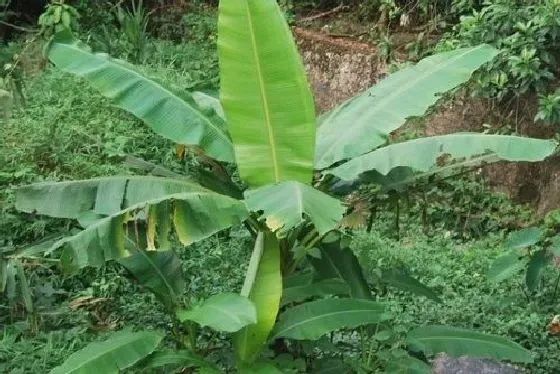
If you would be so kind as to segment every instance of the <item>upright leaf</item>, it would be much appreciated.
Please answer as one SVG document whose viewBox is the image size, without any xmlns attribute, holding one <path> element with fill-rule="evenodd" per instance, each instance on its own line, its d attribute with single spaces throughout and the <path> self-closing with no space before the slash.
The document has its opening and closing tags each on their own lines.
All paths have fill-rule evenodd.
<svg viewBox="0 0 560 374">
<path fill-rule="evenodd" d="M 549 260 L 548 261 L 546 250 L 542 250 L 533 254 L 528 264 L 526 276 L 526 285 L 530 291 L 535 291 L 537 288 L 539 283 L 542 278 L 544 270 L 548 264 Z"/>
<path fill-rule="evenodd" d="M 400 143 L 393 144 L 355 158 L 344 164 L 333 169 L 328 172 L 344 180 L 355 180 L 363 173 L 374 170 L 383 175 L 387 175 L 393 170 L 400 167 L 405 167 L 417 172 L 436 172 L 449 169 L 453 164 L 457 167 L 474 166 L 484 163 L 494 162 L 502 160 L 509 161 L 529 161 L 534 162 L 543 160 L 554 152 L 558 143 L 554 141 L 519 137 L 515 136 L 475 134 L 453 134 L 416 139 Z"/>
<path fill-rule="evenodd" d="M 245 193 L 247 207 L 252 211 L 263 211 L 263 216 L 269 229 L 273 231 L 287 232 L 302 223 L 307 217 L 311 220 L 319 233 L 323 234 L 335 228 L 346 210 L 339 201 L 312 187 L 298 182 L 285 182 L 279 184 L 271 185 L 252 190 Z"/>
<path fill-rule="evenodd" d="M 188 93 L 184 92 L 180 95 L 141 75 L 130 65 L 122 61 L 111 59 L 106 54 L 92 53 L 87 46 L 80 42 L 68 40 L 57 40 L 51 44 L 48 53 L 49 60 L 55 64 L 57 68 L 84 78 L 103 95 L 112 100 L 115 105 L 130 112 L 145 122 L 157 133 L 179 144 L 196 145 L 203 149 L 207 155 L 221 161 L 233 163 L 235 161 L 232 144 L 226 129 L 223 119 L 213 110 L 204 110 L 199 107 L 194 99 Z"/>
<path fill-rule="evenodd" d="M 249 278 L 244 289 L 250 299 L 256 307 L 257 313 L 257 323 L 246 327 L 234 335 L 234 344 L 236 355 L 239 361 L 245 363 L 254 362 L 267 340 L 276 320 L 282 293 L 282 278 L 280 266 L 280 252 L 279 243 L 275 235 L 269 232 L 259 234 L 254 252 L 262 255 L 254 256 L 258 261 L 258 266 L 253 275 L 250 270 L 247 275 Z"/>
<path fill-rule="evenodd" d="M 242 179 L 251 187 L 258 187 L 274 182 L 293 180 L 308 184 L 312 181 L 315 138 L 315 114 L 313 101 L 300 58 L 291 33 L 276 0 L 221 0 L 219 10 L 219 26 L 218 49 L 220 62 L 221 100 L 228 122 L 228 127 L 234 142 L 236 159 Z"/>
<path fill-rule="evenodd" d="M 190 310 L 183 310 L 177 311 L 177 318 L 182 322 L 189 321 L 193 321 L 202 326 L 208 326 L 217 331 L 233 333 L 248 325 L 257 323 L 257 315 L 255 307 L 247 298 L 236 294 L 219 294 L 211 297 L 200 304 L 195 306 Z"/>
<path fill-rule="evenodd" d="M 272 333 L 273 339 L 282 337 L 300 340 L 315 340 L 326 334 L 339 329 L 350 328 L 383 322 L 389 319 L 390 315 L 386 313 L 383 305 L 369 300 L 349 299 L 324 299 L 302 304 L 287 310 L 281 314 L 280 318 Z"/>
<path fill-rule="evenodd" d="M 467 81 L 473 72 L 483 64 L 489 61 L 497 54 L 497 50 L 487 45 L 437 54 L 424 59 L 414 66 L 399 71 L 390 75 L 365 92 L 347 101 L 323 117 L 318 132 L 316 167 L 322 169 L 342 160 L 352 158 L 373 150 L 387 142 L 389 134 L 404 124 L 407 118 L 423 115 L 428 108 L 436 103 L 439 98 L 438 94 L 448 91 Z"/>
<path fill-rule="evenodd" d="M 137 249 L 132 256 L 120 259 L 119 263 L 129 271 L 140 285 L 150 290 L 168 309 L 172 309 L 178 305 L 180 296 L 184 292 L 186 285 L 181 263 L 179 258 L 174 251 L 159 252 L 155 251 L 145 251 L 141 249 Z"/>
<path fill-rule="evenodd" d="M 407 342 L 409 347 L 416 351 L 421 351 L 428 355 L 431 355 L 443 352 L 453 357 L 458 357 L 466 355 L 484 358 L 491 358 L 499 360 L 507 360 L 515 362 L 532 363 L 533 359 L 531 352 L 522 347 L 518 344 L 502 337 L 468 330 L 445 326 L 427 326 L 418 328 L 408 333 Z"/>
<path fill-rule="evenodd" d="M 123 331 L 112 334 L 110 338 L 103 342 L 97 342 L 91 343 L 83 349 L 73 354 L 60 366 L 52 370 L 49 374 L 116 374 L 120 371 L 130 367 L 154 351 L 164 337 L 160 334 L 155 332 L 133 332 Z"/>
</svg>

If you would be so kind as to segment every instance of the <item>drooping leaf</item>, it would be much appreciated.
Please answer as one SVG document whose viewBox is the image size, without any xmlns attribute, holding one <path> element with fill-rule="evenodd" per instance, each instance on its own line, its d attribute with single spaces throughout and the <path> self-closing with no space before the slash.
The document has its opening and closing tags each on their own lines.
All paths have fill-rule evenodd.
<svg viewBox="0 0 560 374">
<path fill-rule="evenodd" d="M 527 262 L 526 258 L 519 255 L 516 250 L 514 250 L 497 258 L 492 264 L 489 270 L 487 275 L 489 280 L 493 282 L 500 282 L 513 276 L 519 273 L 526 266 Z"/>
<path fill-rule="evenodd" d="M 153 353 L 142 362 L 142 367 L 148 369 L 155 369 L 163 367 L 169 368 L 173 367 L 177 368 L 206 367 L 215 368 L 215 366 L 207 361 L 202 357 L 190 351 L 184 350 L 166 350 L 162 351 L 157 351 Z"/>
<path fill-rule="evenodd" d="M 421 351 L 427 355 L 431 355 L 443 352 L 453 357 L 459 357 L 464 355 L 501 360 L 507 360 L 515 362 L 532 363 L 533 359 L 531 352 L 522 347 L 518 344 L 508 339 L 499 336 L 481 333 L 469 330 L 445 326 L 423 326 L 415 329 L 408 333 L 407 343 L 409 347 L 416 351 Z"/>
<path fill-rule="evenodd" d="M 108 340 L 101 342 L 97 342 L 91 343 L 81 350 L 73 354 L 60 366 L 52 370 L 49 374 L 98 374 L 102 373 L 107 374 L 117 374 L 119 371 L 130 367 L 154 351 L 164 337 L 160 334 L 155 332 L 136 332 L 122 331 L 112 334 Z"/>
<path fill-rule="evenodd" d="M 202 110 L 188 93 L 184 92 L 180 95 L 154 81 L 139 74 L 132 66 L 122 61 L 112 59 L 104 54 L 92 53 L 87 46 L 78 41 L 64 40 L 59 40 L 52 43 L 48 51 L 48 58 L 61 70 L 87 79 L 90 84 L 103 95 L 112 100 L 115 105 L 130 112 L 145 122 L 157 133 L 179 144 L 196 145 L 203 149 L 207 155 L 218 160 L 231 163 L 235 162 L 233 147 L 222 118 L 215 111 Z"/>
<path fill-rule="evenodd" d="M 351 248 L 347 246 L 343 237 L 330 242 L 324 242 L 320 244 L 321 258 L 307 257 L 322 279 L 326 279 L 339 278 L 345 281 L 349 288 L 350 297 L 364 299 L 372 299 L 371 291 L 358 260 Z"/>
<path fill-rule="evenodd" d="M 497 54 L 497 50 L 487 45 L 437 54 L 424 59 L 415 66 L 403 69 L 390 75 L 365 92 L 347 101 L 323 117 L 318 132 L 316 160 L 316 168 L 323 169 L 339 161 L 352 158 L 371 151 L 386 143 L 390 133 L 404 124 L 407 118 L 423 115 L 428 108 L 436 103 L 439 98 L 437 94 L 445 92 L 467 81 L 473 72 L 483 64 L 489 61 Z"/>
<path fill-rule="evenodd" d="M 533 254 L 528 264 L 526 276 L 526 285 L 531 292 L 536 290 L 543 275 L 543 272 L 549 262 L 545 250 L 541 250 Z"/>
<path fill-rule="evenodd" d="M 148 176 L 118 176 L 79 181 L 37 183 L 16 189 L 16 209 L 24 212 L 42 214 L 59 218 L 79 219 L 85 212 L 92 212 L 102 215 L 111 215 L 136 204 L 174 194 L 207 190 L 200 185 L 183 180 Z"/>
<path fill-rule="evenodd" d="M 168 309 L 172 309 L 178 305 L 179 297 L 184 292 L 186 285 L 181 263 L 179 258 L 174 251 L 158 252 L 160 251 L 146 251 L 142 249 L 137 249 L 132 256 L 119 259 L 119 263 L 129 271 L 140 285 L 150 290 Z"/>
<path fill-rule="evenodd" d="M 206 238 L 245 219 L 248 213 L 243 203 L 226 196 L 207 191 L 171 194 L 154 200 L 147 200 L 135 205 L 131 205 L 115 214 L 102 219 L 74 236 L 62 239 L 53 245 L 50 252 L 63 247 L 62 264 L 67 270 L 72 271 L 88 266 L 100 266 L 109 260 L 114 260 L 130 256 L 130 250 L 126 248 L 127 238 L 131 239 L 136 247 L 145 248 L 144 244 L 137 242 L 139 239 L 142 243 L 147 239 L 139 237 L 137 224 L 128 237 L 125 231 L 125 225 L 129 219 L 139 212 L 145 211 L 151 206 L 159 204 L 172 204 L 174 208 L 174 227 L 180 241 L 186 246 L 192 243 Z M 141 194 L 133 196 L 132 201 L 138 198 L 146 198 L 151 195 L 143 190 Z"/>
<path fill-rule="evenodd" d="M 538 227 L 531 227 L 510 233 L 507 239 L 506 243 L 506 247 L 512 249 L 517 249 L 526 248 L 536 244 L 540 239 L 543 233 L 542 229 Z"/>
<path fill-rule="evenodd" d="M 319 338 L 323 335 L 339 329 L 350 328 L 383 322 L 389 319 L 390 315 L 386 313 L 383 305 L 369 300 L 362 300 L 356 299 L 345 298 L 341 299 L 326 299 L 314 301 L 296 306 L 287 310 L 281 314 L 279 320 L 272 333 L 273 339 L 282 337 L 300 340 L 315 340 Z"/>
<path fill-rule="evenodd" d="M 300 302 L 313 297 L 322 297 L 332 295 L 349 295 L 349 287 L 343 279 L 337 278 L 326 279 L 301 285 L 284 288 L 281 303 L 281 307 L 292 303 Z"/>
<path fill-rule="evenodd" d="M 176 314 L 178 319 L 182 322 L 189 321 L 193 321 L 204 327 L 208 326 L 213 329 L 218 331 L 231 333 L 236 332 L 248 325 L 257 323 L 257 314 L 256 309 L 252 302 L 247 298 L 237 294 L 219 294 L 211 297 L 200 304 L 195 306 L 190 310 L 179 310 Z"/>
<path fill-rule="evenodd" d="M 251 261 L 259 263 L 253 273 L 250 265 L 242 295 L 247 296 L 254 303 L 257 313 L 257 323 L 247 326 L 234 335 L 234 346 L 236 355 L 239 361 L 243 363 L 254 362 L 266 341 L 275 323 L 282 294 L 282 278 L 280 266 L 280 251 L 278 239 L 272 232 L 259 233 Z"/>
<path fill-rule="evenodd" d="M 247 208 L 252 211 L 262 211 L 268 227 L 273 231 L 287 232 L 302 223 L 306 216 L 311 220 L 319 233 L 323 234 L 333 229 L 342 218 L 345 209 L 339 200 L 335 199 L 312 187 L 298 182 L 286 182 L 278 184 L 271 185 L 252 190 L 245 193 Z"/>
<path fill-rule="evenodd" d="M 395 268 L 390 269 L 384 269 L 381 274 L 381 281 L 386 284 L 410 293 L 425 297 L 441 304 L 442 301 L 437 293 L 431 288 L 425 285 L 402 270 Z"/>
<path fill-rule="evenodd" d="M 234 143 L 236 159 L 242 179 L 252 188 L 263 186 L 270 183 L 293 180 L 308 184 L 312 181 L 315 138 L 315 113 L 313 101 L 302 63 L 298 54 L 293 37 L 280 8 L 275 0 L 221 0 L 219 6 L 218 48 L 220 63 L 221 93 L 220 98 L 227 117 L 228 127 Z"/>
<path fill-rule="evenodd" d="M 475 134 L 451 134 L 417 139 L 400 143 L 393 144 L 355 158 L 344 164 L 333 169 L 328 172 L 344 180 L 355 180 L 363 173 L 374 170 L 383 175 L 387 175 L 393 170 L 399 167 L 405 167 L 417 172 L 436 172 L 450 169 L 451 165 L 456 162 L 456 167 L 475 166 L 485 162 L 494 162 L 502 160 L 511 161 L 529 161 L 534 162 L 543 160 L 554 152 L 558 143 L 554 141 L 519 137 L 515 136 Z"/>
</svg>

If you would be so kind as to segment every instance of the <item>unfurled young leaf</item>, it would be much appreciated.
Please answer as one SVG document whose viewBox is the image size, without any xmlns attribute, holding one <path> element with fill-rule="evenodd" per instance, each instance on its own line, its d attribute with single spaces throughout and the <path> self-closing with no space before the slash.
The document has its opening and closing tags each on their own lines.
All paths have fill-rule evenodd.
<svg viewBox="0 0 560 374">
<path fill-rule="evenodd" d="M 234 335 L 234 345 L 236 356 L 240 363 L 251 363 L 255 361 L 267 340 L 276 320 L 282 294 L 282 282 L 280 248 L 278 240 L 274 234 L 268 231 L 259 233 L 256 242 L 250 262 L 241 295 L 248 297 L 254 304 L 257 312 L 257 323 L 245 327 Z"/>
<path fill-rule="evenodd" d="M 468 356 L 472 356 L 484 358 L 491 358 L 499 360 L 507 360 L 515 362 L 532 363 L 533 359 L 531 352 L 522 347 L 518 344 L 508 339 L 499 336 L 481 333 L 469 330 L 445 326 L 426 326 L 417 328 L 409 333 L 407 339 L 408 346 L 415 351 L 421 351 L 427 355 L 431 355 L 443 352 L 453 357 Z"/>
<path fill-rule="evenodd" d="M 289 309 L 282 313 L 279 320 L 272 333 L 273 339 L 282 337 L 300 340 L 315 340 L 326 334 L 336 330 L 361 326 L 379 323 L 387 320 L 391 318 L 389 313 L 385 312 L 385 306 L 374 301 L 343 298 L 341 299 L 325 299 L 302 304 Z"/>
<path fill-rule="evenodd" d="M 247 298 L 237 294 L 219 294 L 213 296 L 189 310 L 181 310 L 177 311 L 176 316 L 181 322 L 190 321 L 195 322 L 202 326 L 207 326 L 217 331 L 227 332 L 231 333 L 236 332 L 248 325 L 257 323 L 257 316 L 256 309 L 253 303 Z"/>
</svg>

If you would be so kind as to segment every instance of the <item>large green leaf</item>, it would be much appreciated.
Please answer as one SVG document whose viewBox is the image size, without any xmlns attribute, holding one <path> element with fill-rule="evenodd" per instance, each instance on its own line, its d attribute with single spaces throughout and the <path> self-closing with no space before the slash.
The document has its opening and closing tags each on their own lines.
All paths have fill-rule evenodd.
<svg viewBox="0 0 560 374">
<path fill-rule="evenodd" d="M 145 251 L 141 249 L 137 249 L 132 256 L 120 259 L 119 263 L 127 269 L 134 277 L 139 284 L 153 292 L 156 297 L 165 304 L 167 308 L 171 309 L 177 306 L 179 302 L 179 298 L 185 290 L 186 284 L 180 260 L 174 251 L 167 251 L 163 252 L 155 251 Z"/>
<path fill-rule="evenodd" d="M 74 270 L 89 266 L 101 266 L 107 261 L 130 256 L 131 252 L 126 246 L 145 248 L 144 242 L 149 239 L 149 235 L 139 235 L 140 230 L 137 221 L 142 214 L 146 215 L 150 207 L 161 204 L 169 205 L 174 217 L 161 217 L 165 220 L 173 220 L 174 228 L 181 243 L 186 246 L 210 236 L 215 233 L 239 223 L 247 217 L 248 213 L 243 203 L 234 199 L 208 191 L 196 191 L 168 195 L 152 200 L 144 200 L 114 214 L 98 220 L 76 235 L 58 241 L 51 247 L 50 252 L 60 248 L 64 249 L 61 263 L 69 270 Z M 158 191 L 138 191 L 140 194 L 133 194 L 130 201 L 136 201 L 148 198 Z M 127 224 L 130 220 L 134 225 L 129 231 Z M 160 224 L 169 224 L 165 222 Z"/>
<path fill-rule="evenodd" d="M 202 326 L 208 326 L 213 329 L 218 331 L 231 333 L 236 332 L 248 325 L 257 323 L 257 315 L 255 307 L 251 301 L 245 297 L 237 294 L 219 294 L 211 297 L 200 304 L 196 305 L 190 310 L 179 310 L 176 314 L 178 319 L 182 322 L 189 321 L 193 321 Z"/>
<path fill-rule="evenodd" d="M 426 326 L 418 328 L 408 333 L 407 342 L 409 347 L 416 351 L 421 351 L 428 355 L 436 354 L 443 352 L 453 357 L 457 357 L 465 355 L 493 359 L 527 363 L 534 362 L 530 352 L 518 344 L 502 337 L 468 330 L 445 326 Z"/>
<path fill-rule="evenodd" d="M 327 279 L 338 278 L 344 280 L 348 286 L 351 297 L 362 299 L 372 299 L 371 291 L 358 260 L 351 248 L 348 247 L 346 238 L 343 236 L 331 241 L 326 241 L 320 244 L 321 258 L 315 258 L 308 256 L 309 260 L 319 275 L 321 279 Z M 336 238 L 339 233 L 332 233 L 328 235 Z"/>
<path fill-rule="evenodd" d="M 489 269 L 487 275 L 489 280 L 493 282 L 500 282 L 513 276 L 519 273 L 523 269 L 524 269 L 527 263 L 526 257 L 520 256 L 515 249 L 505 254 L 500 256 L 494 260 Z"/>
<path fill-rule="evenodd" d="M 298 182 L 283 182 L 283 183 L 266 186 L 245 193 L 246 203 L 249 211 L 263 211 L 263 216 L 266 220 L 266 225 L 274 232 L 279 231 L 285 233 L 302 223 L 307 216 L 315 226 L 318 232 L 322 234 L 334 229 L 343 216 L 345 209 L 339 200 L 335 199 L 312 187 Z"/>
<path fill-rule="evenodd" d="M 130 112 L 145 122 L 157 133 L 180 144 L 196 145 L 203 149 L 207 155 L 222 161 L 231 163 L 235 161 L 232 144 L 226 129 L 224 121 L 214 110 L 202 109 L 188 93 L 184 92 L 180 95 L 141 75 L 130 65 L 122 61 L 112 59 L 104 54 L 92 53 L 87 46 L 80 42 L 59 40 L 51 44 L 48 53 L 48 57 L 59 69 L 87 79 L 89 83 L 103 95 L 111 99 L 115 105 Z"/>
<path fill-rule="evenodd" d="M 406 167 L 418 172 L 438 171 L 445 167 L 445 171 L 456 160 L 456 167 L 475 166 L 484 162 L 493 162 L 501 160 L 512 161 L 541 161 L 554 152 L 557 145 L 556 141 L 527 138 L 514 136 L 475 134 L 455 134 L 422 138 L 390 145 L 353 159 L 346 163 L 327 172 L 345 180 L 355 180 L 363 173 L 374 170 L 383 175 L 387 175 L 394 169 L 400 167 Z M 441 166 L 442 161 L 447 166 Z"/>
<path fill-rule="evenodd" d="M 368 90 L 344 103 L 322 118 L 318 133 L 316 160 L 316 167 L 322 169 L 340 161 L 358 156 L 371 151 L 386 143 L 391 132 L 399 128 L 410 117 L 423 115 L 428 108 L 437 102 L 439 93 L 443 93 L 467 81 L 474 70 L 492 59 L 498 53 L 493 47 L 482 45 L 474 48 L 460 49 L 431 56 L 421 61 L 415 66 L 403 69 L 390 75 Z"/>
<path fill-rule="evenodd" d="M 260 232 L 257 239 L 242 292 L 242 296 L 247 296 L 256 305 L 257 315 L 257 323 L 246 327 L 234 335 L 234 345 L 237 358 L 241 363 L 253 362 L 257 357 L 266 342 L 275 322 L 279 309 L 280 300 L 282 295 L 282 278 L 280 266 L 280 249 L 278 240 L 272 232 Z"/>
<path fill-rule="evenodd" d="M 506 241 L 506 246 L 511 249 L 520 249 L 529 247 L 538 243 L 543 233 L 542 229 L 538 227 L 530 227 L 510 233 Z"/>
<path fill-rule="evenodd" d="M 228 122 L 228 127 L 234 142 L 236 159 L 242 179 L 251 187 L 258 187 L 274 182 L 293 180 L 308 184 L 312 179 L 315 138 L 315 114 L 313 101 L 300 58 L 291 33 L 276 0 L 221 0 L 219 8 L 219 26 L 218 49 L 220 62 L 221 100 Z"/>
<path fill-rule="evenodd" d="M 140 360 L 147 356 L 156 349 L 163 337 L 161 334 L 154 332 L 131 332 L 126 331 L 114 333 L 107 341 L 91 343 L 83 349 L 73 354 L 60 366 L 52 370 L 50 374 L 115 374 L 122 370 L 130 367 Z"/>
<path fill-rule="evenodd" d="M 387 320 L 391 317 L 385 310 L 383 305 L 369 300 L 349 299 L 345 298 L 343 299 L 325 299 L 302 304 L 287 310 L 282 314 L 272 333 L 273 339 L 282 337 L 300 340 L 315 340 L 319 338 L 323 335 L 333 331 L 345 328 L 354 328 L 360 326 L 379 323 Z"/>
<path fill-rule="evenodd" d="M 431 288 L 425 285 L 416 279 L 407 274 L 406 272 L 396 268 L 382 269 L 380 280 L 387 285 L 392 286 L 407 292 L 426 297 L 436 302 L 441 303 L 442 301 L 437 293 Z"/>
</svg>

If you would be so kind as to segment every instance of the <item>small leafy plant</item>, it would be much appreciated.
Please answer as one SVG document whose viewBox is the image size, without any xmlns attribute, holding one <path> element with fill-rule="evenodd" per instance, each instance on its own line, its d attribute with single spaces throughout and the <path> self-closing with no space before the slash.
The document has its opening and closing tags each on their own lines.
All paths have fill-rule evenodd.
<svg viewBox="0 0 560 374">
<path fill-rule="evenodd" d="M 340 200 L 326 193 L 345 181 L 358 184 L 368 172 L 384 182 L 405 184 L 421 176 L 497 160 L 540 161 L 555 151 L 556 142 L 518 137 L 477 134 L 458 134 L 420 139 L 385 146 L 391 133 L 403 125 L 408 117 L 420 116 L 439 99 L 438 93 L 450 90 L 468 80 L 473 71 L 496 56 L 496 49 L 485 45 L 438 54 L 386 78 L 374 87 L 347 102 L 317 120 L 313 101 L 295 43 L 278 4 L 273 0 L 224 0 L 220 2 L 218 44 L 221 80 L 220 100 L 202 93 L 173 90 L 139 74 L 132 65 L 90 51 L 84 44 L 60 35 L 49 45 L 48 56 L 58 69 L 83 77 L 116 105 L 136 115 L 159 134 L 178 143 L 209 166 L 195 175 L 180 176 L 159 167 L 158 175 L 113 177 L 56 183 L 46 182 L 17 189 L 16 204 L 21 211 L 77 220 L 84 230 L 56 242 L 46 254 L 59 254 L 62 267 L 69 272 L 118 260 L 146 288 L 153 291 L 174 317 L 180 354 L 189 358 L 174 362 L 177 352 L 155 351 L 162 338 L 159 332 L 121 333 L 114 339 L 88 346 L 52 372 L 59 373 L 74 369 L 117 372 L 147 357 L 153 361 L 203 368 L 211 367 L 199 345 L 199 327 L 206 326 L 230 334 L 239 371 L 272 370 L 277 362 L 264 357 L 265 346 L 273 347 L 276 359 L 285 351 L 298 358 L 311 357 L 312 350 L 299 349 L 303 341 L 315 341 L 345 328 L 358 332 L 363 339 L 387 340 L 381 332 L 390 329 L 392 314 L 376 299 L 350 246 L 351 236 L 339 228 L 346 210 Z M 187 305 L 179 298 L 184 283 L 175 252 L 238 224 L 243 224 L 255 239 L 241 294 L 215 295 L 198 305 Z M 424 326 L 411 332 L 389 359 L 375 358 L 371 350 L 363 349 L 362 370 L 372 371 L 386 363 L 428 372 L 427 364 L 408 355 L 401 347 L 431 355 L 444 350 L 452 355 L 468 354 L 524 362 L 533 360 L 529 352 L 504 338 L 445 326 Z M 105 352 L 102 362 L 83 361 L 94 352 Z M 320 360 L 312 360 L 303 370 L 318 367 Z M 390 274 L 397 283 L 406 277 Z M 108 354 L 124 350 L 129 354 Z"/>
</svg>

